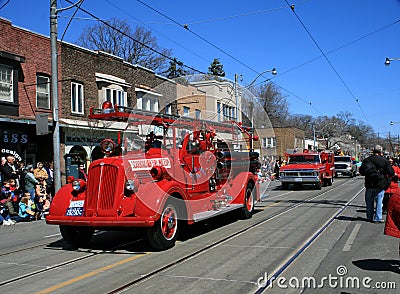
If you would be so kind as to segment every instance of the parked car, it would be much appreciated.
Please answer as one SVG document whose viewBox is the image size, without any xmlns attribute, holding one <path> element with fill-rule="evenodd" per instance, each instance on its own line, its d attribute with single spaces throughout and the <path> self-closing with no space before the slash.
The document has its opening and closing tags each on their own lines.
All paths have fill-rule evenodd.
<svg viewBox="0 0 400 294">
<path fill-rule="evenodd" d="M 351 156 L 334 156 L 334 158 L 335 164 L 334 162 L 335 170 L 335 177 L 341 176 L 345 176 L 354 177 L 357 175 L 357 167 L 355 161 L 352 160 Z"/>
</svg>

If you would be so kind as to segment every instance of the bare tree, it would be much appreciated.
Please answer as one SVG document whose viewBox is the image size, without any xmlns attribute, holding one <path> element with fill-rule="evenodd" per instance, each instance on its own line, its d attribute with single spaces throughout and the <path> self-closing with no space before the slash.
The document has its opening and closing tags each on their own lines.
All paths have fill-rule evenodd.
<svg viewBox="0 0 400 294">
<path fill-rule="evenodd" d="M 107 24 L 99 22 L 92 26 L 87 26 L 77 40 L 77 44 L 83 47 L 93 50 L 98 50 L 106 52 L 122 58 L 129 63 L 138 64 L 142 66 L 153 70 L 158 73 L 165 71 L 168 66 L 169 57 L 172 55 L 172 50 L 160 48 L 157 43 L 157 41 L 150 31 L 138 26 L 133 30 L 127 21 L 112 18 Z"/>
<path fill-rule="evenodd" d="M 267 113 L 271 121 L 274 126 L 284 125 L 287 117 L 289 116 L 288 104 L 286 98 L 280 91 L 278 87 L 272 83 L 268 83 L 259 87 L 257 96 L 261 105 Z"/>
</svg>

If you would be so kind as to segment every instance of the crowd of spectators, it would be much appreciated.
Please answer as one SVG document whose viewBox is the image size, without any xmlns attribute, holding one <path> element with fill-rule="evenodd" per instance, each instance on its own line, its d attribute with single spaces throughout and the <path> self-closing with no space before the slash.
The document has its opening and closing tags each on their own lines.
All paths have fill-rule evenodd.
<svg viewBox="0 0 400 294">
<path fill-rule="evenodd" d="M 13 225 L 18 222 L 25 222 L 38 220 L 47 215 L 53 194 L 53 171 L 50 163 L 46 163 L 38 162 L 35 169 L 31 163 L 25 167 L 25 163 L 16 162 L 15 157 L 11 155 L 1 158 L 0 171 L 1 192 L 0 193 L 0 225 Z"/>
</svg>

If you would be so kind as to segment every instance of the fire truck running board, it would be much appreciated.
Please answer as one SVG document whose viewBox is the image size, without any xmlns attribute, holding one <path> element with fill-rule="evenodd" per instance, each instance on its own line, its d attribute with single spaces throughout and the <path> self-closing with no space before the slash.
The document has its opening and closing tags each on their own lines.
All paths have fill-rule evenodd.
<svg viewBox="0 0 400 294">
<path fill-rule="evenodd" d="M 193 215 L 193 219 L 196 223 L 197 222 L 225 213 L 229 211 L 235 210 L 243 207 L 243 204 L 231 204 L 231 205 L 223 207 L 223 208 L 217 210 L 213 210 L 202 212 L 197 213 Z"/>
</svg>

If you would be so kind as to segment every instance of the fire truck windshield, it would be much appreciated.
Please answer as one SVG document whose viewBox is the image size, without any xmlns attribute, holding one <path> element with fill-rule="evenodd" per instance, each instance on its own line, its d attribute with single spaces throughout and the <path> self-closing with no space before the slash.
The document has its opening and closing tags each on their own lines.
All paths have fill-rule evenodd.
<svg viewBox="0 0 400 294">
<path fill-rule="evenodd" d="M 288 162 L 289 163 L 307 163 L 314 162 L 318 163 L 320 162 L 319 155 L 296 155 L 294 156 L 290 156 Z"/>
</svg>

